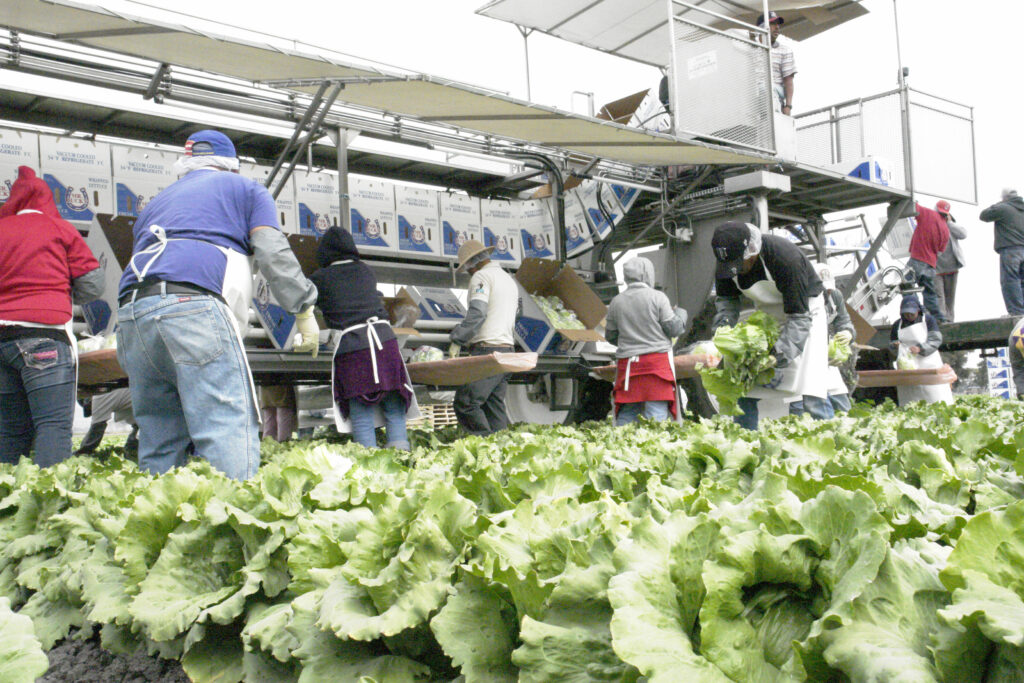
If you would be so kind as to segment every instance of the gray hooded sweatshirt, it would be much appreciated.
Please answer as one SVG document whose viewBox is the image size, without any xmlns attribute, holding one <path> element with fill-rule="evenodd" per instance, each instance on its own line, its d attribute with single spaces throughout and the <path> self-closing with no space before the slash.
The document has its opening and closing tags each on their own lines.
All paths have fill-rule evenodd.
<svg viewBox="0 0 1024 683">
<path fill-rule="evenodd" d="M 994 222 L 994 250 L 998 252 L 1011 247 L 1024 247 L 1024 200 L 1018 195 L 1013 195 L 1004 201 L 994 204 L 980 213 L 980 220 L 987 222 Z"/>
<path fill-rule="evenodd" d="M 684 309 L 672 307 L 666 294 L 654 289 L 654 268 L 651 260 L 641 257 L 635 257 L 622 266 L 627 288 L 612 300 L 607 313 L 605 338 L 611 343 L 618 345 L 616 358 L 627 358 L 654 353 L 663 353 L 671 350 L 671 338 L 680 336 L 686 329 L 687 313 Z"/>
</svg>

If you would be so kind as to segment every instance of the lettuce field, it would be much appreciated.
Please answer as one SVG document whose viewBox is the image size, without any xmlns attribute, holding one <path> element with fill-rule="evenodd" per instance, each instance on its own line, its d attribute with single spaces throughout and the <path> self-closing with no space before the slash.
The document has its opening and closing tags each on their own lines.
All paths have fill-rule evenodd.
<svg viewBox="0 0 1024 683">
<path fill-rule="evenodd" d="M 75 458 L 46 471 L 27 463 L 0 470 L 0 681 L 33 681 L 47 669 L 46 651 L 66 637 L 97 637 L 113 653 L 143 652 L 178 660 L 193 681 L 538 683 L 732 681 L 1010 682 L 1024 678 L 1024 404 L 971 396 L 950 405 L 861 407 L 828 423 L 786 417 L 750 434 L 721 418 L 700 424 L 518 428 L 492 436 L 451 441 L 424 436 L 411 455 L 326 442 L 266 444 L 259 476 L 243 484 L 225 479 L 199 462 L 154 479 L 120 458 Z"/>
</svg>

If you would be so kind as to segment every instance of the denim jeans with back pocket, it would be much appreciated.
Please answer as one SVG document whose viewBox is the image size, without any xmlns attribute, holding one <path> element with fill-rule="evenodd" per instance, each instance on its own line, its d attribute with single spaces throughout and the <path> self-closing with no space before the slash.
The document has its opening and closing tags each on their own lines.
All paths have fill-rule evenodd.
<svg viewBox="0 0 1024 683">
<path fill-rule="evenodd" d="M 76 367 L 70 344 L 47 337 L 21 337 L 0 342 L 0 462 L 12 463 L 34 451 L 34 463 L 45 467 L 62 461 L 71 456 L 71 435 L 75 403 L 76 381 Z"/>
</svg>

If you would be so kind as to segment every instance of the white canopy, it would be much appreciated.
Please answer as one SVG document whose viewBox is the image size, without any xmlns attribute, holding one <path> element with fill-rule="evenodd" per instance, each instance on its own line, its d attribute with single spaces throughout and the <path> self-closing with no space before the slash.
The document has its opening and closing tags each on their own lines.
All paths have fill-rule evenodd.
<svg viewBox="0 0 1024 683">
<path fill-rule="evenodd" d="M 536 30 L 575 43 L 658 67 L 666 67 L 671 61 L 667 19 L 668 0 L 499 0 L 492 0 L 477 10 L 479 14 Z M 780 14 L 785 21 L 785 36 L 799 40 L 815 35 L 868 12 L 857 0 L 770 0 L 769 7 Z M 763 9 L 762 0 L 688 0 L 687 4 L 753 25 Z M 680 4 L 675 6 L 676 15 L 716 28 L 731 28 L 728 23 L 709 14 Z"/>
<path fill-rule="evenodd" d="M 622 125 L 513 99 L 503 94 L 427 75 L 407 72 L 304 46 L 265 35 L 266 42 L 253 42 L 248 31 L 161 11 L 175 22 L 126 15 L 98 5 L 62 0 L 0 0 L 0 26 L 154 61 L 307 92 L 314 92 L 324 79 L 346 81 L 337 102 L 365 107 L 373 110 L 453 126 L 461 129 L 638 165 L 767 163 L 771 159 L 753 152 L 629 128 Z M 186 26 L 177 19 L 204 26 L 200 29 Z M 224 33 L 210 32 L 210 26 Z"/>
</svg>

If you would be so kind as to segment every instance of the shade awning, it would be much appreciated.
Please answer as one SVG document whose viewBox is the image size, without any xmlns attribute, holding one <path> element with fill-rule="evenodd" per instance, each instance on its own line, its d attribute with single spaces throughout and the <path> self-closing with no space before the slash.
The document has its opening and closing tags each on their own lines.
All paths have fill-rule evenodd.
<svg viewBox="0 0 1024 683">
<path fill-rule="evenodd" d="M 477 10 L 478 14 L 542 32 L 567 41 L 658 67 L 665 67 L 672 61 L 666 0 L 561 0 L 555 3 L 548 0 L 493 0 Z M 784 16 L 786 37 L 801 40 L 815 35 L 868 12 L 857 0 L 772 0 L 770 7 Z M 690 0 L 687 4 L 753 25 L 763 8 L 762 0 Z M 735 24 L 719 19 L 713 15 L 682 5 L 676 5 L 676 15 L 717 29 L 734 28 Z"/>
<path fill-rule="evenodd" d="M 346 82 L 337 102 L 499 137 L 503 142 L 535 144 L 631 164 L 648 165 L 723 164 L 758 164 L 772 162 L 771 157 L 757 152 L 641 130 L 516 99 L 497 92 L 441 78 L 384 67 L 324 50 L 322 54 L 300 44 L 220 24 L 212 25 L 208 23 L 162 10 L 161 16 L 182 20 L 172 21 L 130 16 L 98 5 L 62 0 L 0 0 L 0 23 L 17 30 L 121 54 L 307 93 L 315 92 L 323 79 Z M 249 35 L 266 38 L 265 42 L 249 40 Z M 194 21 L 202 27 L 186 26 L 187 21 Z"/>
</svg>

